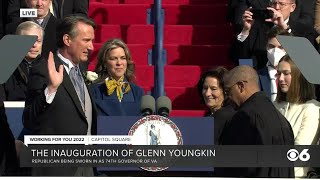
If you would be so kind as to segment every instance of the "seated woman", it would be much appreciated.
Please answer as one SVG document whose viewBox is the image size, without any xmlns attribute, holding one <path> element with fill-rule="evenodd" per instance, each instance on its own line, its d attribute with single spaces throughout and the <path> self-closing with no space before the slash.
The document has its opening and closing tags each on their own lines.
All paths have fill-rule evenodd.
<svg viewBox="0 0 320 180">
<path fill-rule="evenodd" d="M 235 112 L 233 108 L 228 102 L 224 94 L 224 83 L 223 78 L 227 71 L 228 70 L 222 67 L 219 67 L 208 71 L 202 74 L 198 82 L 197 86 L 199 94 L 201 98 L 202 102 L 204 102 L 208 109 L 206 116 L 211 116 L 215 118 L 214 125 L 214 138 L 215 144 L 219 144 L 219 140 L 226 122 L 230 120 Z"/>
<path fill-rule="evenodd" d="M 315 145 L 319 138 L 319 109 L 319 102 L 315 100 L 315 92 L 314 85 L 308 82 L 294 63 L 290 57 L 286 54 L 279 62 L 277 75 L 278 79 L 278 93 L 275 104 L 276 108 L 285 116 L 290 123 L 292 127 L 294 135 L 295 141 L 295 145 Z M 306 177 L 309 167 L 295 167 L 295 177 Z"/>
<path fill-rule="evenodd" d="M 92 85 L 93 96 L 95 99 L 96 104 L 99 111 L 99 115 L 112 116 L 138 116 L 141 114 L 140 110 L 140 106 L 141 98 L 144 94 L 143 89 L 133 83 L 135 76 L 135 66 L 131 58 L 129 50 L 127 46 L 122 40 L 118 39 L 110 39 L 102 46 L 99 52 L 97 57 L 98 61 L 96 66 L 95 71 L 99 76 L 96 84 Z"/>
</svg>

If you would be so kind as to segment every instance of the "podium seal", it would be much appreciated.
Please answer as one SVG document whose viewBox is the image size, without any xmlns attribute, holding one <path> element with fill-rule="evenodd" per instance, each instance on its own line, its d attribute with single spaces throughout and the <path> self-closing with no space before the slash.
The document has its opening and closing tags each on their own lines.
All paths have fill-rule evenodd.
<svg viewBox="0 0 320 180">
<path fill-rule="evenodd" d="M 155 115 L 151 115 L 142 118 L 137 121 L 130 129 L 128 135 L 132 137 L 132 145 L 182 145 L 183 143 L 182 135 L 179 129 L 174 122 L 173 122 L 168 118 L 161 116 Z M 140 167 L 143 169 L 149 171 L 155 172 L 164 170 L 169 167 Z"/>
</svg>

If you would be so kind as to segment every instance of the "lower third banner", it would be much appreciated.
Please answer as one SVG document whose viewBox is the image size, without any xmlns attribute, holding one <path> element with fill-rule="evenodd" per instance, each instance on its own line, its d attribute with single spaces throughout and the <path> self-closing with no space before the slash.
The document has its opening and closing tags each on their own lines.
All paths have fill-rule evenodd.
<svg viewBox="0 0 320 180">
<path fill-rule="evenodd" d="M 157 146 L 150 146 L 146 145 L 142 146 L 118 145 L 30 145 L 24 149 L 21 155 L 20 160 L 22 167 L 78 167 L 80 166 L 131 167 L 155 166 L 160 167 L 249 167 L 305 167 L 309 166 L 316 167 L 320 167 L 320 146 L 210 146 L 204 145 L 200 146 L 192 145 L 170 146 L 161 145 Z"/>
</svg>

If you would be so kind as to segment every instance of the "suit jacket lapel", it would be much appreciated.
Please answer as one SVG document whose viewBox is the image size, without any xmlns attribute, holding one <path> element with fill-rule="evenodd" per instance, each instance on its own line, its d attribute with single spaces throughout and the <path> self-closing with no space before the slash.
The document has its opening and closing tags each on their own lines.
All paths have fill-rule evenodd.
<svg viewBox="0 0 320 180">
<path fill-rule="evenodd" d="M 64 67 L 64 71 L 63 80 L 62 84 L 71 97 L 79 111 L 84 118 L 85 118 L 85 115 L 82 107 L 78 96 L 74 87 L 68 74 Z M 60 62 L 56 61 L 56 65 L 57 69 L 60 65 L 62 65 L 61 59 L 57 56 L 55 56 L 55 59 L 58 59 L 59 61 Z"/>
</svg>

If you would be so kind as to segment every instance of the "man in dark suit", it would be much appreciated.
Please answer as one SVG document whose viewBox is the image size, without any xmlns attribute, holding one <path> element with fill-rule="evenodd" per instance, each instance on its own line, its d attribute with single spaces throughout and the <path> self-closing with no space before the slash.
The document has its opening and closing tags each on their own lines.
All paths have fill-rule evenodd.
<svg viewBox="0 0 320 180">
<path fill-rule="evenodd" d="M 6 28 L 7 32 L 7 34 L 15 34 L 17 26 L 21 23 L 27 21 L 33 21 L 41 26 L 45 32 L 44 35 L 42 50 L 42 56 L 46 58 L 47 58 L 50 51 L 54 53 L 57 49 L 56 44 L 56 27 L 58 23 L 57 19 L 51 14 L 49 8 L 52 0 L 41 0 L 43 1 L 38 0 L 34 1 L 35 0 L 26 0 L 26 4 L 27 8 L 32 8 L 37 9 L 38 15 L 37 13 L 37 18 L 15 18 L 9 23 L 8 24 Z"/>
<path fill-rule="evenodd" d="M 239 106 L 238 110 L 232 118 L 226 125 L 221 138 L 221 145 L 294 145 L 294 139 L 293 132 L 289 123 L 273 105 L 269 98 L 259 89 L 258 76 L 255 70 L 249 66 L 237 66 L 229 72 L 225 78 L 225 89 L 227 96 Z M 293 167 L 286 168 L 270 167 L 264 167 L 262 168 L 216 168 L 215 172 L 217 176 L 227 177 L 264 177 L 268 178 L 275 177 L 294 177 L 294 171 Z"/>
<path fill-rule="evenodd" d="M 67 16 L 73 14 L 88 16 L 88 14 L 89 0 L 52 0 L 52 7 L 54 12 L 54 16 L 58 19 L 62 19 Z"/>
<path fill-rule="evenodd" d="M 64 19 L 57 29 L 57 44 L 59 49 L 55 55 L 50 52 L 48 61 L 44 61 L 37 66 L 32 67 L 30 74 L 31 79 L 28 85 L 28 94 L 25 107 L 24 116 L 24 126 L 28 129 L 32 130 L 33 134 L 68 135 L 89 135 L 96 134 L 96 111 L 95 104 L 87 86 L 85 85 L 82 74 L 79 70 L 79 63 L 87 61 L 90 53 L 93 49 L 94 30 L 96 25 L 93 21 L 85 17 L 79 16 L 71 16 Z M 33 175 L 50 176 L 93 176 L 92 168 L 74 168 L 33 168 Z"/>
<path fill-rule="evenodd" d="M 277 26 L 285 30 L 287 30 L 294 35 L 308 38 L 314 44 L 315 32 L 313 27 L 314 23 L 314 0 L 272 0 L 271 2 L 268 0 L 258 0 L 254 1 L 246 0 L 241 0 L 238 5 L 234 20 L 235 26 L 239 29 L 243 29 L 237 37 L 234 47 L 235 60 L 242 58 L 253 58 L 255 64 L 258 70 L 265 66 L 267 61 L 266 54 L 266 48 L 267 39 L 266 34 L 272 27 Z M 256 9 L 267 8 L 273 12 L 273 17 L 267 20 L 255 19 L 251 18 L 254 16 L 249 7 Z"/>
</svg>

